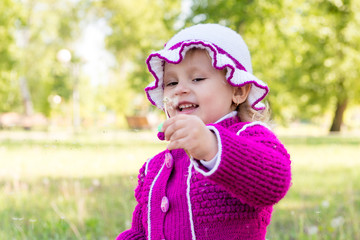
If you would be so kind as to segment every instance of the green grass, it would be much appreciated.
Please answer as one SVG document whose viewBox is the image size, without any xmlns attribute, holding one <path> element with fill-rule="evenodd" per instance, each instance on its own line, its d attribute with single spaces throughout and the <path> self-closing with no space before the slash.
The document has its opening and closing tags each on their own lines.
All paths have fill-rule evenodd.
<svg viewBox="0 0 360 240">
<path fill-rule="evenodd" d="M 335 144 L 329 143 L 329 140 L 318 139 L 317 144 L 293 144 L 287 143 L 289 151 L 292 156 L 293 184 L 288 194 L 275 208 L 274 216 L 269 229 L 268 239 L 360 239 L 360 231 L 359 226 L 360 218 L 360 149 L 359 138 L 356 144 L 352 143 L 345 143 Z"/>
<path fill-rule="evenodd" d="M 102 132 L 98 134 L 85 134 L 74 137 L 66 136 L 35 136 L 31 133 L 25 133 L 15 137 L 1 137 L 0 145 L 0 239 L 114 239 L 117 234 L 130 226 L 132 213 L 135 204 L 133 196 L 133 191 L 137 183 L 137 172 L 145 160 L 166 147 L 164 143 L 154 140 L 155 133 L 147 132 L 124 132 L 114 133 Z M 274 214 L 267 235 L 267 239 L 360 239 L 359 223 L 360 219 L 360 137 L 344 138 L 337 135 L 327 137 L 286 137 L 282 138 L 292 157 L 293 184 L 287 196 L 274 207 Z"/>
</svg>

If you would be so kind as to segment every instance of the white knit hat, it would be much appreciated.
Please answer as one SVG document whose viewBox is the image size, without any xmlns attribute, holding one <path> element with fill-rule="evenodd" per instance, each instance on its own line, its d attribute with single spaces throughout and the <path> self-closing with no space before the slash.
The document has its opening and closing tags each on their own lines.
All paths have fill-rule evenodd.
<svg viewBox="0 0 360 240">
<path fill-rule="evenodd" d="M 266 96 L 269 91 L 267 84 L 260 80 L 252 74 L 252 67 L 250 54 L 246 44 L 240 35 L 234 31 L 226 27 L 216 24 L 199 24 L 182 30 L 172 37 L 162 50 L 150 54 L 146 62 L 149 70 L 156 80 L 152 82 L 144 89 L 148 98 L 151 103 L 161 109 L 163 109 L 163 83 L 164 65 L 165 61 L 174 64 L 180 63 L 189 49 L 194 48 L 199 48 L 207 50 L 212 60 L 213 67 L 217 69 L 227 69 L 226 76 L 226 80 L 230 85 L 240 87 L 251 82 L 252 86 L 248 98 L 248 100 L 254 110 L 259 110 L 264 109 L 265 105 L 260 102 Z"/>
</svg>

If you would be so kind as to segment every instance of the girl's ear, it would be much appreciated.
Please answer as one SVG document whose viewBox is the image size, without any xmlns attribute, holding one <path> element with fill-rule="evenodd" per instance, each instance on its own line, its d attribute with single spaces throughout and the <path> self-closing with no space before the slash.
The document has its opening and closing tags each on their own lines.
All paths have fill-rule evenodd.
<svg viewBox="0 0 360 240">
<path fill-rule="evenodd" d="M 232 99 L 235 105 L 237 106 L 242 103 L 245 102 L 250 92 L 251 86 L 251 84 L 247 84 L 241 87 L 234 87 L 233 90 L 233 97 Z"/>
</svg>

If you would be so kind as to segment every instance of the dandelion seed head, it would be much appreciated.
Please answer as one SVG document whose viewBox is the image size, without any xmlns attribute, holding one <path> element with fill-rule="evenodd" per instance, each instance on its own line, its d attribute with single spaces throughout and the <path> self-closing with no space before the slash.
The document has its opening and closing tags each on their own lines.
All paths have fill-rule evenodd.
<svg viewBox="0 0 360 240">
<path fill-rule="evenodd" d="M 128 229 L 131 225 L 131 222 L 128 220 L 125 221 L 125 225 Z"/>
<path fill-rule="evenodd" d="M 306 233 L 309 235 L 314 235 L 318 233 L 318 227 L 313 225 L 314 226 L 308 226 L 306 229 Z"/>
<path fill-rule="evenodd" d="M 97 179 L 93 179 L 92 183 L 93 185 L 93 186 L 97 187 L 100 186 L 100 181 Z"/>
<path fill-rule="evenodd" d="M 345 221 L 343 217 L 341 216 L 339 216 L 337 217 L 333 219 L 332 218 L 331 225 L 334 229 L 335 228 L 339 227 L 344 224 Z"/>
<path fill-rule="evenodd" d="M 331 205 L 330 204 L 329 201 L 325 200 L 321 203 L 322 207 L 327 208 Z"/>
<path fill-rule="evenodd" d="M 176 96 L 172 98 L 166 97 L 164 97 L 163 101 L 165 109 L 175 109 L 178 104 L 179 101 L 177 96 Z"/>
<path fill-rule="evenodd" d="M 49 184 L 49 179 L 47 178 L 43 178 L 42 181 L 45 186 L 48 186 Z"/>
</svg>

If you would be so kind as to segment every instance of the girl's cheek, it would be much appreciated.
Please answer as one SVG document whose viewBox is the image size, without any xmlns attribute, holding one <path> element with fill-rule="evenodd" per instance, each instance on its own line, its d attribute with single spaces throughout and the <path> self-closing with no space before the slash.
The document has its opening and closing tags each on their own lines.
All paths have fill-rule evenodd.
<svg viewBox="0 0 360 240">
<path fill-rule="evenodd" d="M 176 116 L 176 111 L 174 109 L 170 109 L 169 112 L 170 117 L 172 117 Z"/>
</svg>

